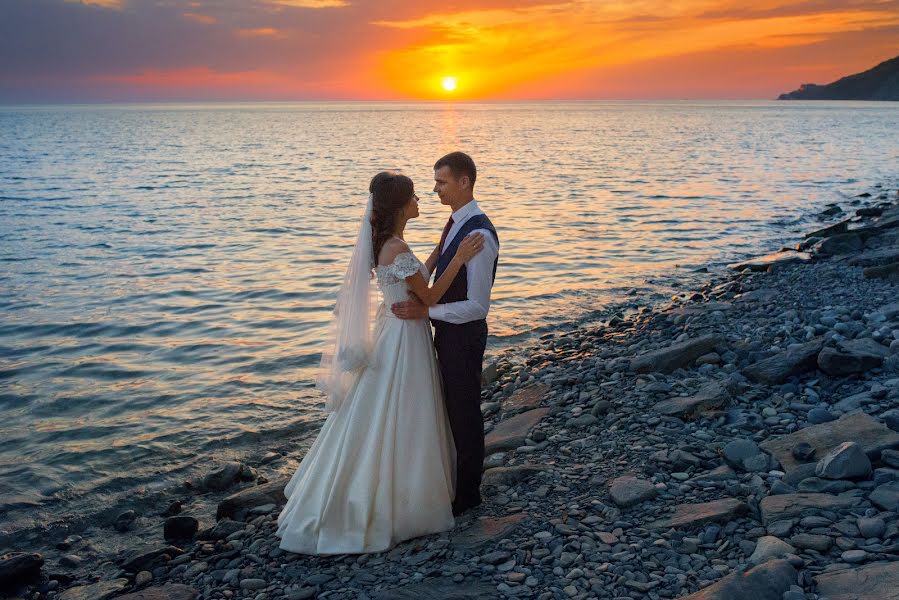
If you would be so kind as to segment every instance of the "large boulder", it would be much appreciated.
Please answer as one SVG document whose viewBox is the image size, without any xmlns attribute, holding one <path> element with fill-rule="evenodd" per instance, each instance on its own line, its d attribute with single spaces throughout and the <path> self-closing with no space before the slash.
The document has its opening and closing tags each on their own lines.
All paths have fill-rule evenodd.
<svg viewBox="0 0 899 600">
<path fill-rule="evenodd" d="M 37 578 L 44 563 L 44 560 L 41 554 L 35 553 L 10 552 L 0 556 L 0 587 L 10 587 L 21 584 L 27 583 Z"/>
<path fill-rule="evenodd" d="M 638 356 L 630 361 L 630 370 L 639 373 L 661 372 L 668 373 L 689 366 L 698 358 L 712 351 L 723 341 L 720 337 L 712 335 L 687 340 Z"/>
<path fill-rule="evenodd" d="M 768 535 L 762 537 L 757 540 L 755 549 L 748 560 L 750 565 L 759 565 L 775 558 L 781 558 L 788 554 L 796 554 L 795 548 L 777 537 Z"/>
<path fill-rule="evenodd" d="M 809 262 L 813 259 L 810 253 L 787 250 L 753 258 L 742 262 L 727 265 L 728 268 L 739 271 L 747 270 L 754 271 L 767 271 L 769 268 L 792 263 L 802 263 Z"/>
<path fill-rule="evenodd" d="M 269 504 L 281 505 L 287 502 L 284 493 L 284 489 L 289 481 L 289 477 L 285 477 L 275 481 L 251 487 L 240 491 L 227 497 L 218 504 L 216 519 L 229 518 L 234 519 L 238 512 L 247 511 L 258 506 Z"/>
<path fill-rule="evenodd" d="M 815 369 L 817 364 L 817 357 L 823 347 L 824 342 L 823 338 L 818 338 L 808 342 L 797 345 L 768 358 L 755 363 L 747 367 L 743 371 L 744 375 L 754 382 L 772 385 L 780 384 L 789 378 Z"/>
<path fill-rule="evenodd" d="M 827 347 L 820 352 L 817 358 L 818 367 L 826 374 L 837 377 L 843 377 L 855 374 L 859 374 L 880 366 L 883 362 L 884 357 L 888 354 L 888 349 L 869 337 L 845 342 L 840 345 L 839 349 Z"/>
<path fill-rule="evenodd" d="M 867 478 L 872 472 L 871 462 L 859 444 L 855 442 L 843 442 L 822 457 L 816 466 L 816 476 L 828 479 L 844 479 Z"/>
<path fill-rule="evenodd" d="M 851 508 L 859 504 L 859 499 L 856 493 L 849 493 L 838 495 L 823 493 L 798 493 L 794 494 L 769 495 L 762 499 L 759 506 L 763 524 L 767 524 L 798 516 L 808 509 L 837 511 Z"/>
<path fill-rule="evenodd" d="M 899 512 L 899 481 L 890 481 L 879 486 L 872 491 L 869 497 L 871 503 L 883 510 L 893 512 Z"/>
<path fill-rule="evenodd" d="M 485 437 L 485 451 L 488 455 L 504 450 L 511 450 L 523 445 L 532 428 L 540 422 L 551 410 L 545 407 L 527 411 L 503 420 Z"/>
<path fill-rule="evenodd" d="M 792 565 L 785 560 L 772 560 L 744 572 L 735 572 L 726 576 L 719 581 L 689 596 L 684 596 L 679 600 L 781 600 L 783 594 L 797 581 L 798 573 Z"/>
<path fill-rule="evenodd" d="M 872 563 L 856 568 L 826 571 L 815 576 L 814 580 L 817 586 L 817 592 L 820 597 L 832 600 L 899 600 L 899 561 Z"/>
<path fill-rule="evenodd" d="M 829 255 L 835 255 L 846 254 L 860 251 L 864 246 L 864 241 L 860 235 L 850 232 L 832 236 L 825 239 L 820 242 L 814 247 L 819 253 Z"/>
</svg>

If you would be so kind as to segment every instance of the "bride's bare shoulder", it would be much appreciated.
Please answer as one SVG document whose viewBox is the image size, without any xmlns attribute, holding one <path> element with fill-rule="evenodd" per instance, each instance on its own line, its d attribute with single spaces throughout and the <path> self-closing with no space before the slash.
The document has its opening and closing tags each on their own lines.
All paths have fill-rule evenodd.
<svg viewBox="0 0 899 600">
<path fill-rule="evenodd" d="M 386 266 L 392 264 L 397 257 L 402 254 L 411 252 L 409 247 L 404 240 L 395 237 L 386 241 L 379 254 L 378 266 Z"/>
</svg>

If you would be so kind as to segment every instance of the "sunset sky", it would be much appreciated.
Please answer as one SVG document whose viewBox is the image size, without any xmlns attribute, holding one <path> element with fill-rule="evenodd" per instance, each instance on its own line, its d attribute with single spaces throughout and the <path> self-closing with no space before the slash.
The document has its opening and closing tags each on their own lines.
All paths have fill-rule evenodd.
<svg viewBox="0 0 899 600">
<path fill-rule="evenodd" d="M 257 100 L 421 100 L 771 98 L 804 82 L 825 83 L 899 55 L 899 0 L 612 0 L 135 0 L 0 0 L 0 103 L 59 102 Z"/>
</svg>

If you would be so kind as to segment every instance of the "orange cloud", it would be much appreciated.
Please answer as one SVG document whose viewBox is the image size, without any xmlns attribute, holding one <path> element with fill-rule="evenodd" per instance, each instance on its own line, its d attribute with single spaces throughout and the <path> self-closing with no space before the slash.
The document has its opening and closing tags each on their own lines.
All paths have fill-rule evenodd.
<svg viewBox="0 0 899 600">
<path fill-rule="evenodd" d="M 349 2 L 345 0 L 268 0 L 270 4 L 275 4 L 293 7 L 302 8 L 318 9 L 325 8 L 336 8 L 350 6 Z"/>
<path fill-rule="evenodd" d="M 124 0 L 65 0 L 66 2 L 77 3 L 89 6 L 96 6 L 111 9 L 122 9 Z"/>
<path fill-rule="evenodd" d="M 186 12 L 181 15 L 185 18 L 201 24 L 210 25 L 217 23 L 217 19 L 211 16 L 197 13 L 190 12 Z"/>
<path fill-rule="evenodd" d="M 277 29 L 269 27 L 259 27 L 261 28 L 240 29 L 236 30 L 236 34 L 241 37 L 284 37 L 284 33 Z"/>
</svg>

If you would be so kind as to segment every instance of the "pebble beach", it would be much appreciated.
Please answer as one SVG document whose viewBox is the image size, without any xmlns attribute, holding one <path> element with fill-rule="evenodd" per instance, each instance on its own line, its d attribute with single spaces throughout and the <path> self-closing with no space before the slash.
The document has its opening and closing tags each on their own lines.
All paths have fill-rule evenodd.
<svg viewBox="0 0 899 600">
<path fill-rule="evenodd" d="M 0 559 L 0 590 L 6 597 L 33 600 L 143 600 L 460 599 L 495 599 L 884 600 L 899 599 L 899 196 L 897 190 L 877 185 L 845 204 L 821 206 L 819 227 L 783 250 L 704 274 L 705 283 L 658 308 L 610 310 L 601 323 L 549 334 L 500 354 L 485 370 L 482 404 L 487 442 L 482 506 L 459 518 L 451 532 L 408 541 L 382 554 L 309 558 L 280 551 L 274 530 L 284 498 L 285 473 L 299 458 L 271 449 L 254 464 L 211 460 L 207 475 L 184 484 L 163 506 L 121 512 L 91 534 L 125 539 L 115 557 L 95 553 L 90 535 L 55 529 L 39 541 L 11 545 Z"/>
</svg>

